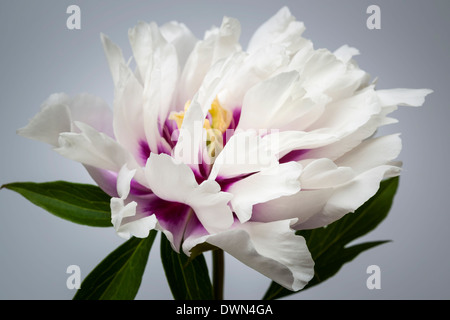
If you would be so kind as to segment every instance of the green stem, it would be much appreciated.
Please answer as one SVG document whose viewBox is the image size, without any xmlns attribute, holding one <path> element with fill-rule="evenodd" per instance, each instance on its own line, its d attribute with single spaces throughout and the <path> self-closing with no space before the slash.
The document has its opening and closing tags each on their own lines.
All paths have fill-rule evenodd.
<svg viewBox="0 0 450 320">
<path fill-rule="evenodd" d="M 222 249 L 216 249 L 212 251 L 213 273 L 213 287 L 214 299 L 217 300 L 223 300 L 224 280 L 224 253 Z"/>
</svg>

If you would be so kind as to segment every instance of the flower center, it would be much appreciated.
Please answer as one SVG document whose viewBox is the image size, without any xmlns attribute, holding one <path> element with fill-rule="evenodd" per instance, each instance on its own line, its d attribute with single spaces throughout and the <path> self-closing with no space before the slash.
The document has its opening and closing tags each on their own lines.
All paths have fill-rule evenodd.
<svg viewBox="0 0 450 320">
<path fill-rule="evenodd" d="M 206 130 L 206 145 L 209 156 L 213 158 L 217 156 L 223 148 L 223 135 L 230 125 L 232 118 L 231 113 L 220 105 L 217 96 L 212 103 L 207 116 L 204 122 L 203 128 Z M 168 119 L 176 122 L 178 129 L 181 129 L 185 114 L 189 108 L 191 102 L 187 101 L 184 108 L 184 111 L 178 112 L 171 112 Z"/>
</svg>

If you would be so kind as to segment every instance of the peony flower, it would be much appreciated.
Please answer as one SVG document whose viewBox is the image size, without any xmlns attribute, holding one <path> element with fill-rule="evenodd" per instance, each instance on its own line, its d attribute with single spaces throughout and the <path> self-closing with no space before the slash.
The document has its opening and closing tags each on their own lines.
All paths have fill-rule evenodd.
<svg viewBox="0 0 450 320">
<path fill-rule="evenodd" d="M 244 51 L 239 43 L 240 25 L 234 18 L 225 17 L 220 27 L 208 30 L 202 40 L 197 40 L 185 25 L 173 21 L 161 26 L 140 22 L 128 32 L 134 58 L 135 68 L 125 59 L 120 48 L 103 34 L 101 39 L 114 83 L 114 103 L 112 112 L 103 100 L 86 93 L 71 97 L 63 93 L 53 94 L 43 103 L 41 111 L 18 133 L 23 136 L 49 143 L 57 153 L 83 164 L 97 184 L 111 196 L 112 224 L 120 237 L 146 237 L 153 228 L 163 232 L 175 251 L 190 255 L 205 243 L 221 249 L 290 290 L 302 289 L 314 275 L 314 264 L 303 237 L 296 235 L 295 230 L 322 227 L 355 210 L 376 193 L 382 180 L 400 174 L 400 164 L 395 161 L 401 150 L 400 135 L 374 136 L 378 128 L 396 121 L 388 116 L 399 105 L 420 106 L 431 91 L 406 89 L 376 90 L 367 73 L 360 69 L 352 58 L 359 51 L 345 45 L 334 52 L 314 48 L 312 42 L 302 37 L 304 25 L 293 17 L 287 8 L 283 8 L 257 29 Z"/>
</svg>

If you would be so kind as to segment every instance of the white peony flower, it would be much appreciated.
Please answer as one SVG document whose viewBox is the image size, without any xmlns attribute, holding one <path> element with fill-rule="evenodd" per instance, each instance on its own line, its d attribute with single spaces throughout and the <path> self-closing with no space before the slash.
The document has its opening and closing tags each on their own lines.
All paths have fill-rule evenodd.
<svg viewBox="0 0 450 320">
<path fill-rule="evenodd" d="M 305 26 L 293 17 L 287 8 L 283 8 L 255 32 L 245 52 L 239 43 L 240 25 L 237 20 L 225 17 L 221 26 L 207 31 L 203 40 L 197 40 L 183 24 L 171 22 L 159 27 L 154 23 L 139 23 L 128 32 L 136 69 L 132 71 L 120 48 L 103 34 L 101 38 L 112 75 L 115 91 L 113 112 L 101 99 L 87 94 L 70 97 L 64 94 L 53 94 L 42 104 L 42 109 L 19 134 L 51 144 L 59 154 L 82 163 L 99 186 L 111 196 L 112 223 L 120 237 L 146 237 L 151 229 L 161 230 L 170 241 L 174 250 L 190 254 L 196 245 L 207 243 L 220 248 L 288 289 L 298 290 L 304 287 L 313 276 L 314 263 L 302 237 L 295 235 L 295 230 L 324 226 L 355 210 L 377 192 L 381 180 L 400 174 L 400 166 L 395 160 L 401 149 L 400 135 L 373 137 L 378 127 L 395 122 L 389 115 L 399 105 L 420 106 L 431 89 L 412 90 L 408 89 L 376 90 L 368 75 L 351 59 L 358 51 L 345 45 L 334 52 L 313 48 L 313 43 L 301 36 Z"/>
</svg>

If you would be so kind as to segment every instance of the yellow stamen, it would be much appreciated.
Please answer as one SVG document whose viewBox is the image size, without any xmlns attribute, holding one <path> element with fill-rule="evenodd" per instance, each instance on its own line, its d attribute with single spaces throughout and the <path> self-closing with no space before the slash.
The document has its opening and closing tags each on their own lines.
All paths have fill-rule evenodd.
<svg viewBox="0 0 450 320">
<path fill-rule="evenodd" d="M 217 96 L 212 103 L 209 112 L 211 116 L 212 120 L 212 122 L 211 127 L 218 130 L 223 133 L 224 133 L 229 126 L 232 118 L 230 112 L 229 112 L 221 106 L 219 102 Z"/>
<path fill-rule="evenodd" d="M 176 112 L 171 112 L 168 119 L 170 120 L 174 120 L 176 122 L 178 129 L 180 129 L 182 125 L 182 123 L 184 119 L 185 114 L 189 107 L 191 102 L 189 99 L 185 104 L 184 111 Z"/>
<path fill-rule="evenodd" d="M 215 129 L 223 133 L 224 133 L 229 126 L 231 122 L 231 114 L 225 109 L 221 106 L 219 102 L 217 96 L 212 103 L 209 112 L 211 116 L 211 122 L 205 119 L 204 128 L 207 130 L 211 129 Z M 184 111 L 176 112 L 172 112 L 169 116 L 169 120 L 173 120 L 176 121 L 177 126 L 180 130 L 185 114 L 190 107 L 191 101 L 187 101 L 185 104 Z"/>
<path fill-rule="evenodd" d="M 210 108 L 209 113 L 211 117 L 211 122 L 207 119 L 204 120 L 204 128 L 207 134 L 207 149 L 208 153 L 211 157 L 215 157 L 223 148 L 223 140 L 222 136 L 231 123 L 232 117 L 229 111 L 223 108 L 220 104 L 217 97 L 216 97 L 212 103 Z M 174 120 L 176 123 L 178 128 L 181 129 L 185 114 L 190 107 L 191 101 L 187 101 L 184 108 L 184 111 L 176 112 L 172 112 L 169 116 L 169 120 Z"/>
</svg>

